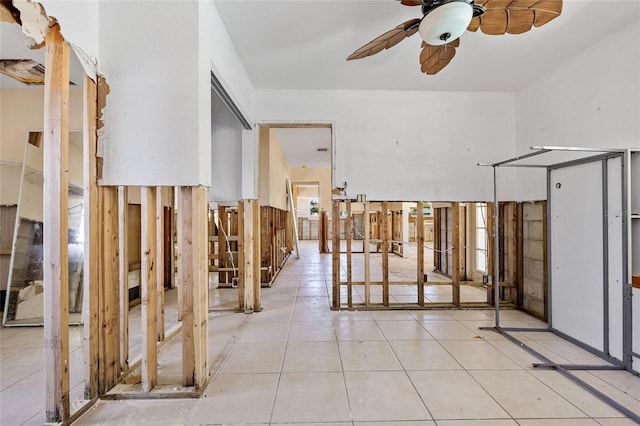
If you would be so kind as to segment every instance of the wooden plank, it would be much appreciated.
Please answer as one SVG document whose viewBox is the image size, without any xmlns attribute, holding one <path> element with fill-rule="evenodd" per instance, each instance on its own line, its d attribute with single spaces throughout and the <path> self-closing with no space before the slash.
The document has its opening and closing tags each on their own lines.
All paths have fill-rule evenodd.
<svg viewBox="0 0 640 426">
<path fill-rule="evenodd" d="M 227 259 L 228 253 L 227 238 L 229 234 L 227 210 L 225 206 L 218 205 L 218 227 L 219 231 L 218 234 L 220 239 L 218 252 L 219 256 L 218 265 L 225 269 L 228 265 Z M 219 284 L 227 284 L 227 272 L 221 272 L 218 274 L 219 280 Z"/>
<path fill-rule="evenodd" d="M 141 188 L 141 297 L 142 353 L 141 357 L 142 383 L 142 392 L 149 393 L 157 383 L 157 339 L 158 335 L 157 326 L 157 291 L 156 270 L 158 266 L 156 254 L 157 245 L 156 230 L 156 188 L 145 186 Z"/>
<path fill-rule="evenodd" d="M 491 277 L 491 284 L 498 282 L 498 277 L 495 277 L 494 270 L 495 248 L 494 250 L 495 242 L 495 226 L 494 215 L 495 207 L 494 203 L 486 203 L 487 219 L 486 217 L 487 237 L 487 276 Z M 494 294 L 492 285 L 487 288 L 487 303 L 492 304 L 493 306 Z"/>
<path fill-rule="evenodd" d="M 441 222 L 441 208 L 433 208 L 433 252 L 434 266 L 433 264 L 435 270 L 442 271 L 441 258 L 441 228 L 440 230 Z"/>
<path fill-rule="evenodd" d="M 120 310 L 119 297 L 120 292 L 119 283 L 119 235 L 118 200 L 117 187 L 101 187 L 101 220 L 102 224 L 101 239 L 102 250 L 100 271 L 101 293 L 99 306 L 100 318 L 100 343 L 99 366 L 101 384 L 99 384 L 100 393 L 104 393 L 116 385 L 121 372 L 119 359 L 120 351 L 119 347 L 120 343 L 119 335 L 120 327 L 119 314 Z"/>
<path fill-rule="evenodd" d="M 424 277 L 424 223 L 423 202 L 419 201 L 417 204 L 416 231 L 416 245 L 417 267 L 418 304 L 424 307 L 425 300 Z"/>
<path fill-rule="evenodd" d="M 452 204 L 452 211 L 453 215 L 452 222 L 452 228 L 453 232 L 452 237 L 453 244 L 452 251 L 452 302 L 454 305 L 459 307 L 461 302 L 460 297 L 460 254 L 461 250 L 460 243 L 460 222 L 461 218 L 460 211 L 460 205 L 457 201 Z"/>
<path fill-rule="evenodd" d="M 157 301 L 156 307 L 157 307 L 156 317 L 157 321 L 157 339 L 160 343 L 165 337 L 165 309 L 164 286 L 165 279 L 164 275 L 165 269 L 164 267 L 165 255 L 164 251 L 165 247 L 164 220 L 164 206 L 162 194 L 162 187 L 156 187 L 156 205 L 155 209 L 156 215 L 155 221 L 156 231 L 156 269 Z"/>
<path fill-rule="evenodd" d="M 382 269 L 383 291 L 382 297 L 384 306 L 389 306 L 389 251 L 390 247 L 389 238 L 388 204 L 388 201 L 383 201 L 382 204 L 381 218 L 382 226 Z"/>
<path fill-rule="evenodd" d="M 365 298 L 364 302 L 365 306 L 370 306 L 370 246 L 369 248 L 370 231 L 369 202 L 365 200 L 363 207 L 363 225 L 364 241 L 363 245 L 364 257 L 364 274 L 365 294 Z"/>
<path fill-rule="evenodd" d="M 332 208 L 332 277 L 332 308 L 338 309 L 340 305 L 340 228 L 340 202 L 334 200 Z"/>
<path fill-rule="evenodd" d="M 245 243 L 244 238 L 245 230 L 244 232 L 245 224 L 244 201 L 240 201 L 238 204 L 238 215 L 239 219 L 238 226 L 238 241 L 239 245 L 238 252 L 238 295 L 238 305 L 240 310 L 244 310 L 244 301 L 245 297 L 244 293 L 245 279 Z"/>
<path fill-rule="evenodd" d="M 45 63 L 47 71 L 45 75 L 44 101 L 45 107 L 44 136 L 44 222 L 48 226 L 44 235 L 43 254 L 44 258 L 43 273 L 45 282 L 44 291 L 45 389 L 45 406 L 47 422 L 53 423 L 67 420 L 70 416 L 69 390 L 68 281 L 68 187 L 68 135 L 69 71 L 69 46 L 64 40 L 56 23 L 49 31 L 45 39 L 46 48 Z"/>
<path fill-rule="evenodd" d="M 518 268 L 517 231 L 517 217 L 516 202 L 511 202 L 506 205 L 505 214 L 506 212 L 505 223 L 507 241 L 506 245 L 507 269 L 508 276 L 505 278 L 508 284 L 509 298 L 508 300 L 512 303 L 517 304 L 517 272 Z"/>
<path fill-rule="evenodd" d="M 261 312 L 261 300 L 260 261 L 259 255 L 260 239 L 261 238 L 259 225 L 260 209 L 259 199 L 254 200 L 250 200 L 250 204 L 252 217 L 253 234 L 253 248 L 252 271 L 254 279 L 253 280 L 253 308 L 254 312 Z"/>
<path fill-rule="evenodd" d="M 542 220 L 544 241 L 543 244 L 543 275 L 544 279 L 543 284 L 544 313 L 544 319 L 548 320 L 549 307 L 548 296 L 548 285 L 549 287 L 548 278 L 549 274 L 548 267 L 549 263 L 548 252 L 548 229 L 547 225 L 548 221 L 547 214 L 547 201 L 542 201 L 535 204 L 540 204 L 540 208 L 542 209 Z"/>
<path fill-rule="evenodd" d="M 245 313 L 251 313 L 260 311 L 260 233 L 260 207 L 257 199 L 248 199 L 244 200 L 243 213 L 244 218 L 243 225 L 243 245 L 244 261 L 243 265 L 244 287 L 244 295 L 243 308 Z"/>
<path fill-rule="evenodd" d="M 523 203 L 517 203 L 517 231 L 516 237 L 517 261 L 516 280 L 517 290 L 516 306 L 521 309 L 523 308 L 524 300 L 523 282 L 524 268 L 524 256 L 523 247 L 524 239 L 523 235 L 524 223 L 524 216 Z"/>
<path fill-rule="evenodd" d="M 84 371 L 84 396 L 87 401 L 98 396 L 98 364 L 100 325 L 99 320 L 99 297 L 100 293 L 99 268 L 100 227 L 99 223 L 100 213 L 99 204 L 100 190 L 97 184 L 97 84 L 85 75 L 83 89 L 83 163 L 84 185 L 84 228 L 85 232 L 83 285 L 84 289 L 83 312 L 84 327 L 83 331 Z"/>
<path fill-rule="evenodd" d="M 351 230 L 352 226 L 352 217 L 351 200 L 346 200 L 346 209 L 347 213 L 345 225 L 345 230 L 347 266 L 347 299 L 348 307 L 351 308 L 353 304 L 352 289 L 352 234 Z"/>
<path fill-rule="evenodd" d="M 186 386 L 193 386 L 195 382 L 195 347 L 193 330 L 195 323 L 193 301 L 194 278 L 193 269 L 194 262 L 193 243 L 193 192 L 191 186 L 177 187 L 179 200 L 178 221 L 177 225 L 178 239 L 178 268 L 180 275 L 179 290 L 182 294 L 180 301 L 182 316 L 182 373 L 183 377 L 182 384 Z"/>
<path fill-rule="evenodd" d="M 128 190 L 126 186 L 118 186 L 118 222 L 119 230 L 118 234 L 119 238 L 119 304 L 120 350 L 120 354 L 119 358 L 121 371 L 126 371 L 129 366 L 128 362 L 129 356 L 129 320 L 128 316 L 129 310 L 129 259 L 127 249 L 128 234 L 127 230 L 128 222 Z"/>
<path fill-rule="evenodd" d="M 207 212 L 208 208 L 207 197 L 207 188 L 198 186 L 193 188 L 193 220 L 194 274 L 194 285 L 193 294 L 195 299 L 193 303 L 194 321 L 193 335 L 194 339 L 194 385 L 197 390 L 203 389 L 206 384 L 208 375 L 208 301 L 207 232 Z"/>
</svg>

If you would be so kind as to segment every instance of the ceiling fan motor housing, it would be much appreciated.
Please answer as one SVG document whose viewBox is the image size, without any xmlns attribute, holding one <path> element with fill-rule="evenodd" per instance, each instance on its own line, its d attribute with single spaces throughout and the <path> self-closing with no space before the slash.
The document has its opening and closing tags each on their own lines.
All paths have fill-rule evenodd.
<svg viewBox="0 0 640 426">
<path fill-rule="evenodd" d="M 422 9 L 424 16 L 419 26 L 420 35 L 427 44 L 435 46 L 445 44 L 453 41 L 462 35 L 467 28 L 472 18 L 481 14 L 485 11 L 483 7 L 474 5 L 472 0 L 423 0 Z"/>
</svg>

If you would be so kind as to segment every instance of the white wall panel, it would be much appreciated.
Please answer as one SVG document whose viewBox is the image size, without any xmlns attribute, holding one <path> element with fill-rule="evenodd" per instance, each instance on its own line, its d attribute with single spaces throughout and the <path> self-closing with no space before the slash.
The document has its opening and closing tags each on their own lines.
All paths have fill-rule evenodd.
<svg viewBox="0 0 640 426">
<path fill-rule="evenodd" d="M 565 62 L 517 93 L 516 107 L 517 149 L 518 155 L 529 151 L 531 145 L 609 147 L 617 148 L 640 147 L 640 129 L 638 118 L 640 114 L 640 21 L 635 21 Z M 519 169 L 517 173 L 518 179 L 518 200 L 537 200 L 546 199 L 545 172 L 528 169 Z"/>
<path fill-rule="evenodd" d="M 365 194 L 371 199 L 452 201 L 493 200 L 491 169 L 476 166 L 478 162 L 499 161 L 514 155 L 515 122 L 514 109 L 515 95 L 511 93 L 424 92 L 400 91 L 354 91 L 350 90 L 310 91 L 261 90 L 256 92 L 256 120 L 260 122 L 333 122 L 334 126 L 336 158 L 334 182 L 348 182 L 347 194 Z M 515 198 L 515 172 L 510 169 L 501 170 L 500 198 L 511 199 Z"/>
<path fill-rule="evenodd" d="M 551 260 L 551 305 L 552 327 L 601 351 L 604 349 L 603 342 L 603 232 L 602 167 L 600 161 L 559 169 L 551 172 L 550 216 Z"/>
</svg>

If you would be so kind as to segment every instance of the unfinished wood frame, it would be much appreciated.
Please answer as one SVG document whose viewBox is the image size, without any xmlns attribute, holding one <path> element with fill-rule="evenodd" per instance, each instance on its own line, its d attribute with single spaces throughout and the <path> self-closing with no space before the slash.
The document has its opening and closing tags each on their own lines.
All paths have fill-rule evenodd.
<svg viewBox="0 0 640 426">
<path fill-rule="evenodd" d="M 239 229 L 241 237 L 241 245 L 239 249 L 240 259 L 240 265 L 239 304 L 241 309 L 246 313 L 260 312 L 261 308 L 260 251 L 260 211 L 259 200 L 255 199 L 248 199 L 239 203 L 238 211 L 241 218 Z"/>
<path fill-rule="evenodd" d="M 206 187 L 178 187 L 178 265 L 180 279 L 179 290 L 182 294 L 180 299 L 182 315 L 182 373 L 184 386 L 192 386 L 199 390 L 205 385 L 207 376 L 208 330 L 208 267 L 207 196 Z"/>
<path fill-rule="evenodd" d="M 165 315 L 164 311 L 165 305 L 164 288 L 165 274 L 165 270 L 164 266 L 165 262 L 165 231 L 163 195 L 162 187 L 156 187 L 155 225 L 156 249 L 156 268 L 155 268 L 157 292 L 157 309 L 156 313 L 157 327 L 157 341 L 162 342 L 165 338 Z"/>
<path fill-rule="evenodd" d="M 56 23 L 47 33 L 45 41 L 46 47 L 45 64 L 47 71 L 45 75 L 44 166 L 44 185 L 47 189 L 44 193 L 44 221 L 47 225 L 43 243 L 44 257 L 43 273 L 46 284 L 44 290 L 44 315 L 45 367 L 45 401 L 46 421 L 52 423 L 67 420 L 70 416 L 69 382 L 68 269 L 68 184 L 67 180 L 68 146 L 69 46 L 64 40 Z"/>
<path fill-rule="evenodd" d="M 158 265 L 156 253 L 157 242 L 156 235 L 156 189 L 152 187 L 141 187 L 141 221 L 142 227 L 141 250 L 141 290 L 142 344 L 142 386 L 143 392 L 149 393 L 157 383 L 157 313 L 158 295 L 156 273 Z"/>
<path fill-rule="evenodd" d="M 260 279 L 263 286 L 269 287 L 283 266 L 288 256 L 292 253 L 293 247 L 288 245 L 287 226 L 287 220 L 292 221 L 287 211 L 278 209 L 270 206 L 260 206 L 260 256 L 261 260 L 260 267 Z M 281 248 L 285 248 L 284 252 Z"/>
<path fill-rule="evenodd" d="M 424 263 L 424 245 L 425 241 L 424 236 L 424 210 L 423 208 L 424 202 L 421 201 L 417 203 L 416 232 L 416 245 L 417 267 L 418 304 L 423 307 L 425 303 L 425 294 L 424 287 L 425 277 L 424 270 L 425 272 Z"/>
<path fill-rule="evenodd" d="M 127 228 L 128 224 L 128 188 L 125 186 L 118 186 L 118 206 L 119 228 L 119 282 L 120 342 L 120 365 L 121 371 L 126 371 L 129 367 L 129 321 L 128 317 L 129 309 L 129 283 L 128 279 L 129 271 L 129 262 L 127 242 L 128 236 Z"/>
</svg>

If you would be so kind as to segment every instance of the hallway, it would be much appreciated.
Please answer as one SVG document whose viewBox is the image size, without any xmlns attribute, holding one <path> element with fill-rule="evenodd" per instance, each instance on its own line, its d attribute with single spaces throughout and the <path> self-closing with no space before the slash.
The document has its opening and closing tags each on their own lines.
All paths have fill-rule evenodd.
<svg viewBox="0 0 640 426">
<path fill-rule="evenodd" d="M 380 424 L 443 425 L 469 424 L 494 425 L 622 425 L 634 423 L 554 371 L 532 369 L 531 364 L 539 361 L 495 332 L 477 330 L 481 326 L 493 326 L 493 311 L 464 310 L 454 311 L 330 311 L 329 306 L 331 255 L 318 255 L 316 241 L 301 243 L 301 260 L 291 256 L 271 289 L 263 289 L 263 312 L 249 315 L 226 311 L 211 312 L 209 318 L 210 335 L 209 356 L 213 377 L 202 399 L 99 401 L 73 424 L 80 425 L 281 424 Z M 577 375 L 631 410 L 640 413 L 640 379 L 624 371 L 575 371 Z M 550 333 L 520 333 L 516 336 L 552 360 L 560 363 L 605 364 L 601 360 Z M 512 327 L 542 327 L 543 323 L 518 311 L 501 311 L 501 325 Z M 37 412 L 42 400 L 17 403 L 10 388 L 2 392 L 3 419 L 7 409 Z M 173 367 L 174 345 L 169 343 L 159 354 L 160 378 Z M 25 343 L 41 345 L 41 328 L 23 330 Z M 235 299 L 235 290 L 213 288 L 211 300 Z M 3 329 L 2 337 L 15 340 L 20 329 Z M 41 411 L 25 424 L 42 424 L 45 414 Z M 5 347 L 3 351 L 3 383 L 8 374 Z M 41 395 L 42 384 L 31 390 L 31 395 Z"/>
</svg>

